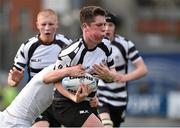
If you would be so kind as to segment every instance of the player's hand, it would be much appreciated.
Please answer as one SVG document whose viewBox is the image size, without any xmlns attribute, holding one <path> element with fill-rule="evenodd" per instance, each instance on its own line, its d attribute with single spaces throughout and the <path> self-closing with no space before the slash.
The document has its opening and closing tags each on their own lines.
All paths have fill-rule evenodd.
<svg viewBox="0 0 180 128">
<path fill-rule="evenodd" d="M 24 69 L 21 69 L 21 71 L 17 70 L 14 66 L 12 70 L 11 68 L 9 75 L 11 75 L 12 80 L 18 83 L 23 79 L 24 75 Z"/>
<path fill-rule="evenodd" d="M 90 101 L 90 106 L 93 107 L 97 107 L 98 105 L 99 100 L 98 99 L 96 95 L 95 97 L 91 98 Z"/>
<path fill-rule="evenodd" d="M 78 103 L 84 100 L 86 96 L 87 97 L 89 94 L 89 90 L 87 85 L 83 84 L 81 84 L 78 89 L 75 95 L 75 102 Z"/>
<path fill-rule="evenodd" d="M 103 64 L 99 64 L 98 66 L 98 64 L 94 64 L 93 67 L 93 71 L 97 74 L 96 77 L 100 78 L 108 82 L 113 82 L 114 80 L 115 74 L 116 76 L 116 72 L 111 71 L 107 66 Z"/>
<path fill-rule="evenodd" d="M 84 76 L 85 75 L 85 71 L 84 67 L 80 64 L 75 66 L 69 67 L 69 71 L 68 76 L 76 76 L 74 77 L 79 76 Z"/>
</svg>

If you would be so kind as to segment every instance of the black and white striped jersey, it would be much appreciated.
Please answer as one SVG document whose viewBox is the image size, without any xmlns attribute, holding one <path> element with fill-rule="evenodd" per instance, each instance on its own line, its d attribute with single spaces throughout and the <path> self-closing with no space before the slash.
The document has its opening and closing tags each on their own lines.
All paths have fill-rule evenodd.
<svg viewBox="0 0 180 128">
<path fill-rule="evenodd" d="M 118 35 L 116 35 L 114 40 L 111 42 L 112 50 L 112 56 L 114 60 L 115 66 L 116 71 L 117 71 L 122 74 L 128 73 L 127 72 L 128 60 L 129 60 L 133 63 L 136 61 L 141 58 L 138 51 L 135 47 L 134 43 L 125 39 L 125 38 Z M 99 103 L 100 107 L 103 103 L 111 104 L 109 105 L 116 106 L 126 106 L 128 98 L 126 84 L 128 83 L 101 83 L 99 87 L 98 86 L 98 91 L 97 91 L 99 99 Z"/>
<path fill-rule="evenodd" d="M 57 69 L 64 67 L 73 66 L 78 64 L 82 64 L 86 71 L 91 74 L 95 74 L 93 72 L 93 67 L 91 67 L 95 64 L 103 64 L 108 65 L 109 68 L 114 68 L 114 64 L 113 60 L 111 56 L 112 52 L 112 49 L 110 45 L 110 41 L 107 39 L 103 39 L 101 43 L 96 46 L 96 47 L 92 49 L 88 49 L 83 39 L 81 37 L 77 42 L 73 43 L 66 48 L 67 49 L 62 50 L 60 54 L 56 63 L 56 69 L 59 68 Z M 56 97 L 64 97 L 57 91 L 56 90 L 55 95 L 55 99 L 57 99 Z"/>
<path fill-rule="evenodd" d="M 28 66 L 28 72 L 29 78 L 31 78 L 40 71 L 44 68 L 51 64 L 55 63 L 62 48 L 63 48 L 73 42 L 72 41 L 72 40 L 67 38 L 63 35 L 59 34 L 56 34 L 54 40 L 51 44 L 45 44 L 40 40 L 39 35 L 37 35 L 31 38 L 25 43 L 22 44 L 19 49 L 14 59 L 14 65 L 17 69 L 21 69 L 26 67 L 24 66 Z"/>
</svg>

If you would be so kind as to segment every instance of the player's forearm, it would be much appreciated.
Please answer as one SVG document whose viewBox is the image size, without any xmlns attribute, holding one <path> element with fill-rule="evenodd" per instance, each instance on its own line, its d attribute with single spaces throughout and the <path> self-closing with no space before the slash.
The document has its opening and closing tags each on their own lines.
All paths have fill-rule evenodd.
<svg viewBox="0 0 180 128">
<path fill-rule="evenodd" d="M 49 72 L 43 76 L 43 81 L 46 85 L 47 84 L 55 82 L 60 81 L 63 77 L 68 76 L 68 73 L 66 69 L 56 69 L 58 70 L 54 70 Z"/>
<path fill-rule="evenodd" d="M 148 71 L 146 67 L 147 66 L 143 66 L 129 73 L 124 76 L 125 81 L 135 80 L 140 78 L 146 75 Z"/>
<path fill-rule="evenodd" d="M 119 82 L 128 82 L 129 81 L 138 79 L 146 75 L 148 71 L 146 65 L 143 63 L 139 63 L 138 65 L 137 63 L 135 70 L 132 71 L 127 73 L 128 74 L 118 74 L 118 77 L 117 78 Z"/>
<path fill-rule="evenodd" d="M 61 79 L 67 76 L 82 76 L 84 73 L 85 72 L 82 66 L 80 65 L 76 65 L 78 66 L 66 67 L 65 67 L 61 69 L 54 70 L 50 72 L 43 76 L 43 82 L 47 84 L 54 82 L 60 81 Z"/>
<path fill-rule="evenodd" d="M 58 91 L 60 93 L 64 96 L 71 100 L 75 102 L 75 95 L 71 93 L 64 89 L 64 87 L 60 84 L 62 83 L 59 82 L 55 83 L 55 87 Z"/>
</svg>

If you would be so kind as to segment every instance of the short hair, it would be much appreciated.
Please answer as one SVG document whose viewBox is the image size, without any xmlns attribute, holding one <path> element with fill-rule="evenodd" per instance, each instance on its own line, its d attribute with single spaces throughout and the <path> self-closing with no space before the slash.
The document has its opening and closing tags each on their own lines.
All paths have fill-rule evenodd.
<svg viewBox="0 0 180 128">
<path fill-rule="evenodd" d="M 38 18 L 38 17 L 42 15 L 45 16 L 53 15 L 53 16 L 57 17 L 58 20 L 58 17 L 55 11 L 51 9 L 44 9 L 40 11 L 37 15 L 37 20 Z"/>
<path fill-rule="evenodd" d="M 94 21 L 94 17 L 99 16 L 97 15 L 105 16 L 106 14 L 105 10 L 102 8 L 98 6 L 85 6 L 87 7 L 83 7 L 80 12 L 80 22 L 81 24 L 85 23 L 89 23 L 88 24 Z"/>
</svg>

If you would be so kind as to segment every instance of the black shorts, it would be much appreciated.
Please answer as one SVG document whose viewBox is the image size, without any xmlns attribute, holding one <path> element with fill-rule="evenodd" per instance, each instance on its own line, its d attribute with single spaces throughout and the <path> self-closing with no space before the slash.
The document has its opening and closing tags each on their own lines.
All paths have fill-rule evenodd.
<svg viewBox="0 0 180 128">
<path fill-rule="evenodd" d="M 113 122 L 113 126 L 115 127 L 119 127 L 122 122 L 124 122 L 125 118 L 125 115 L 122 114 L 125 113 L 126 107 L 127 106 L 117 106 L 119 107 L 113 106 L 105 103 L 104 102 L 102 106 L 98 106 L 98 110 L 100 114 L 104 112 L 111 114 L 110 115 L 110 117 Z"/>
<path fill-rule="evenodd" d="M 48 121 L 50 125 L 50 127 L 59 127 L 62 125 L 54 118 L 53 114 L 52 105 L 51 105 L 38 117 L 35 121 L 35 122 L 42 121 Z"/>
<path fill-rule="evenodd" d="M 60 103 L 57 101 L 53 101 L 53 105 L 54 117 L 66 127 L 81 127 L 83 124 L 92 113 L 94 113 L 98 118 L 97 108 L 94 108 L 90 107 L 89 103 L 88 101 L 84 101 L 80 103 L 75 103 L 71 101 L 67 100 L 69 101 L 64 101 Z"/>
</svg>

